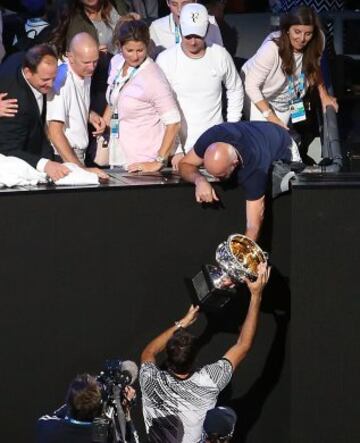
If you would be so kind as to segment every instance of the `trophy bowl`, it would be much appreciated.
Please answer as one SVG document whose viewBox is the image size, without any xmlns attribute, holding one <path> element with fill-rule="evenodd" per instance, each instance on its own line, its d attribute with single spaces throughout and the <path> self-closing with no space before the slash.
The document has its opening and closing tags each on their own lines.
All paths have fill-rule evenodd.
<svg viewBox="0 0 360 443">
<path fill-rule="evenodd" d="M 245 278 L 255 282 L 258 276 L 258 265 L 261 263 L 266 263 L 268 259 L 268 254 L 261 249 L 255 242 L 246 236 L 241 234 L 232 234 L 223 242 L 218 247 L 216 251 L 216 258 L 217 266 L 209 264 L 202 265 L 202 270 L 191 279 L 191 294 L 193 303 L 199 305 L 204 309 L 210 311 L 215 311 L 225 306 L 231 299 L 237 295 L 237 290 L 235 286 L 239 283 L 243 283 Z"/>
<path fill-rule="evenodd" d="M 219 245 L 216 251 L 216 260 L 221 269 L 234 283 L 241 282 L 247 277 L 250 281 L 255 281 L 258 275 L 257 270 L 259 263 L 267 263 L 268 254 L 261 249 L 255 242 L 246 236 L 241 234 L 233 234 L 228 237 L 228 239 Z"/>
</svg>

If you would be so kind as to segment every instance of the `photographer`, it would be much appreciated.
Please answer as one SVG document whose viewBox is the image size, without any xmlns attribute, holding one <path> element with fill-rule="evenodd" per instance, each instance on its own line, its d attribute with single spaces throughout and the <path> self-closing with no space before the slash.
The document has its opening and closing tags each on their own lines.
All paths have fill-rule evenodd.
<svg viewBox="0 0 360 443">
<path fill-rule="evenodd" d="M 220 406 L 212 409 L 207 412 L 204 422 L 203 427 L 203 433 L 201 443 L 229 443 L 232 439 L 237 419 L 237 416 L 234 410 L 228 407 L 224 407 Z"/>
<path fill-rule="evenodd" d="M 103 415 L 104 404 L 102 392 L 102 387 L 95 377 L 88 374 L 83 374 L 77 376 L 70 384 L 66 398 L 66 404 L 56 411 L 51 416 L 47 415 L 40 418 L 37 423 L 37 443 L 89 443 L 93 442 L 94 431 L 93 420 Z M 122 401 L 122 407 L 126 421 L 126 438 L 123 443 L 135 443 L 137 438 L 135 429 L 131 420 L 130 409 L 131 403 L 136 394 L 134 389 L 128 384 L 123 390 Z"/>
</svg>

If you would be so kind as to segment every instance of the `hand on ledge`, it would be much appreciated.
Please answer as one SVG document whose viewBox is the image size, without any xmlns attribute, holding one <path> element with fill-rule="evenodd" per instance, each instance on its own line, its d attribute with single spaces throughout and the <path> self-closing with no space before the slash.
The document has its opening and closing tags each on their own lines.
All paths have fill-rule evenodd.
<svg viewBox="0 0 360 443">
<path fill-rule="evenodd" d="M 134 163 L 128 166 L 128 171 L 132 173 L 139 172 L 156 172 L 161 170 L 163 166 L 164 165 L 160 162 L 154 161 L 150 162 L 142 162 Z"/>
<path fill-rule="evenodd" d="M 334 108 L 337 113 L 339 109 L 339 106 L 336 98 L 330 95 L 326 94 L 321 97 L 321 102 L 323 110 L 323 112 L 327 112 L 326 111 L 327 106 L 330 106 Z"/>
<path fill-rule="evenodd" d="M 54 182 L 66 176 L 70 173 L 70 170 L 64 165 L 60 163 L 53 161 L 49 160 L 48 162 L 47 160 L 45 167 L 44 166 L 44 171 L 50 179 Z"/>
<path fill-rule="evenodd" d="M 200 203 L 211 203 L 219 201 L 219 199 L 215 191 L 211 185 L 212 184 L 208 183 L 206 179 L 202 177 L 202 178 L 198 180 L 195 184 L 195 197 L 197 202 Z"/>
<path fill-rule="evenodd" d="M 96 174 L 99 178 L 101 182 L 106 182 L 109 180 L 109 176 L 102 170 L 100 168 L 92 167 L 90 168 L 84 168 L 89 172 L 91 172 Z"/>
<path fill-rule="evenodd" d="M 179 169 L 178 165 L 179 165 L 180 160 L 184 157 L 184 155 L 183 153 L 179 153 L 174 155 L 171 160 L 172 168 L 174 171 L 178 171 Z"/>
</svg>

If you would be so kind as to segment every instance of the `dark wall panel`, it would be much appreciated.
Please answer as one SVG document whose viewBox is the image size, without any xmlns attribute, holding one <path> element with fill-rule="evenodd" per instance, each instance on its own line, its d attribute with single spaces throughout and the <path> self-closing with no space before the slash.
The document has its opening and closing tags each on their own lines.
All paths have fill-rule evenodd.
<svg viewBox="0 0 360 443">
<path fill-rule="evenodd" d="M 142 348 L 152 338 L 183 315 L 190 302 L 184 279 L 197 273 L 202 263 L 214 262 L 215 247 L 231 233 L 244 231 L 244 198 L 239 190 L 220 191 L 223 205 L 217 209 L 201 207 L 195 203 L 193 186 L 166 186 L 165 187 L 66 191 L 26 194 L 0 195 L 0 279 L 1 283 L 0 312 L 0 343 L 2 351 L 1 379 L 3 408 L 2 419 L 2 440 L 20 443 L 33 441 L 35 419 L 42 414 L 50 412 L 62 402 L 68 382 L 79 372 L 99 372 L 105 359 L 114 356 L 138 361 Z M 289 443 L 289 375 L 285 352 L 288 311 L 288 294 L 284 277 L 289 277 L 289 262 L 284 256 L 288 249 L 290 199 L 286 197 L 276 202 L 273 212 L 275 230 L 269 220 L 264 242 L 271 248 L 273 263 L 280 263 L 264 302 L 259 331 L 253 351 L 237 373 L 221 400 L 236 407 L 240 416 L 237 442 L 265 442 L 268 435 L 277 434 L 277 443 Z M 246 308 L 247 296 L 243 295 L 221 315 L 208 320 L 202 317 L 194 330 L 202 336 L 204 344 L 199 356 L 199 365 L 219 358 L 234 341 Z M 13 425 L 20 412 L 22 419 L 21 427 Z M 139 408 L 136 412 L 137 422 L 142 426 Z"/>
<path fill-rule="evenodd" d="M 292 378 L 291 443 L 357 443 L 360 437 L 359 407 L 360 387 L 359 379 L 360 367 L 360 324 L 359 320 L 360 306 L 359 272 L 360 258 L 360 193 L 358 188 L 298 189 L 293 190 L 292 239 L 292 292 L 291 315 L 291 358 Z"/>
</svg>

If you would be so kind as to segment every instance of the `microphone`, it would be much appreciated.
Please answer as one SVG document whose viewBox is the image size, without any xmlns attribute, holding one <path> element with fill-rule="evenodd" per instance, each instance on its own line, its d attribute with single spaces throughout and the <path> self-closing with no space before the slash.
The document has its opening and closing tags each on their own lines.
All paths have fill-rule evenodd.
<svg viewBox="0 0 360 443">
<path fill-rule="evenodd" d="M 121 370 L 128 383 L 126 384 L 133 384 L 136 380 L 138 376 L 138 368 L 135 362 L 128 360 L 127 360 L 123 362 L 121 366 Z"/>
</svg>

